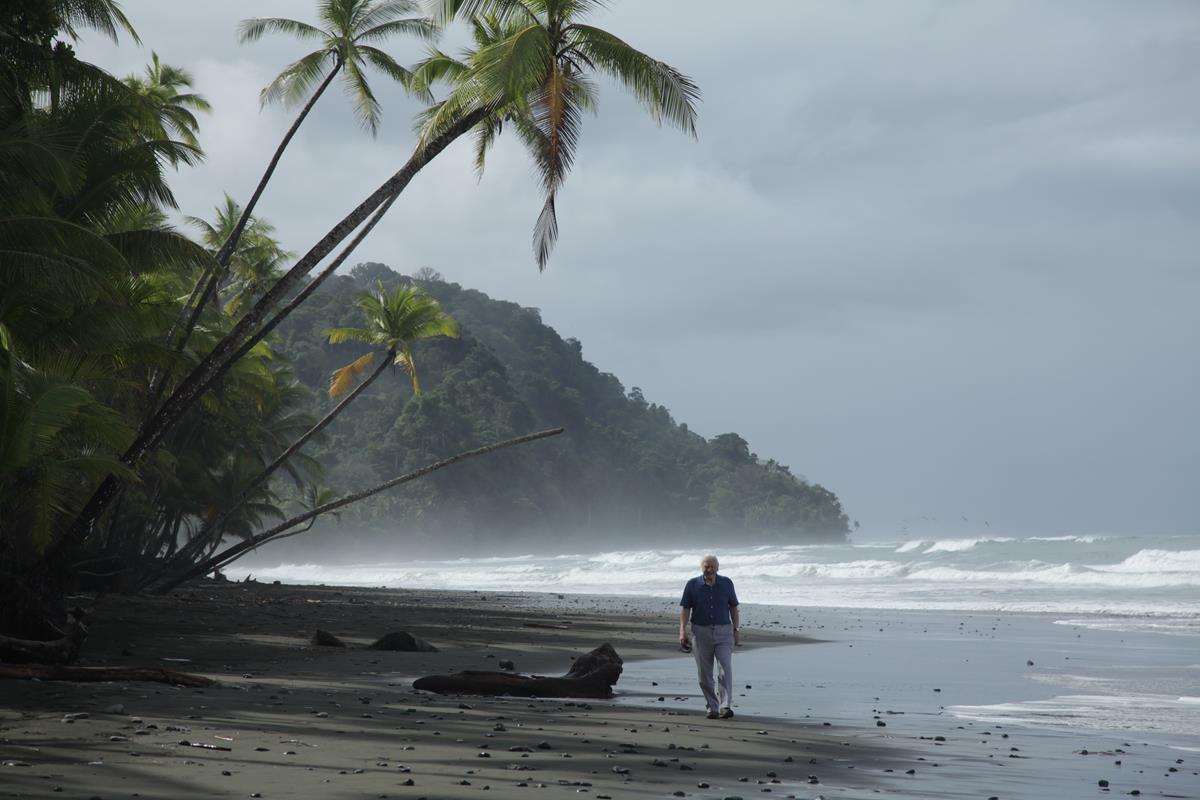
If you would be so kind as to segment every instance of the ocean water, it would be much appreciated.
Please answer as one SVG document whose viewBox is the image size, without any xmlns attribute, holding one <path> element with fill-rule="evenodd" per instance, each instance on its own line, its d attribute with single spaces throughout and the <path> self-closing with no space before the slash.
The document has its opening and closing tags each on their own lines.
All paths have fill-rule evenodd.
<svg viewBox="0 0 1200 800">
<path fill-rule="evenodd" d="M 772 546 L 718 549 L 722 572 L 735 578 L 741 602 L 794 607 L 1041 612 L 1065 615 L 1063 624 L 1121 630 L 1151 630 L 1166 634 L 1200 636 L 1200 535 L 1116 536 L 1092 535 L 1032 538 L 947 538 L 859 544 Z M 684 579 L 695 574 L 700 550 L 652 550 L 351 564 L 275 563 L 266 562 L 272 551 L 264 551 L 255 567 L 239 562 L 228 571 L 229 577 L 336 585 L 620 595 L 669 598 L 677 595 Z"/>
</svg>

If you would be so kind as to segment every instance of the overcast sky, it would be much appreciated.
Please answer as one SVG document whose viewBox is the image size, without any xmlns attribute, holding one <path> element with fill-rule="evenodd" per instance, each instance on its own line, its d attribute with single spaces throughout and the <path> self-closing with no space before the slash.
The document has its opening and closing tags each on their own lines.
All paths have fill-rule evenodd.
<svg viewBox="0 0 1200 800">
<path fill-rule="evenodd" d="M 461 141 L 422 173 L 351 261 L 381 261 L 404 273 L 429 265 L 463 285 L 540 310 L 546 323 L 583 342 L 584 356 L 706 436 L 736 430 L 762 458 L 775 458 L 836 492 L 868 536 L 1200 532 L 1200 3 L 1120 0 L 949 2 L 615 0 L 593 21 L 695 78 L 703 91 L 698 141 L 656 125 L 617 86 L 603 81 L 600 114 L 587 120 L 576 167 L 558 201 L 561 242 L 546 273 L 537 273 L 529 241 L 541 200 L 529 162 L 511 139 L 499 143 L 481 183 L 472 174 L 470 146 Z M 289 112 L 259 109 L 257 91 L 306 48 L 279 36 L 248 47 L 236 44 L 235 23 L 250 15 L 315 20 L 310 2 L 215 1 L 202 4 L 123 0 L 145 47 L 112 46 L 93 34 L 76 47 L 81 55 L 121 75 L 141 68 L 154 48 L 165 61 L 190 69 L 215 111 L 201 120 L 207 164 L 181 173 L 173 182 L 183 213 L 208 216 L 224 190 L 244 201 L 290 120 Z M 324 97 L 288 152 L 260 207 L 290 249 L 302 251 L 404 161 L 412 147 L 411 120 L 418 107 L 376 76 L 385 121 L 377 140 L 358 129 L 342 96 Z M 389 49 L 403 64 L 419 58 L 420 45 L 398 39 Z"/>
</svg>

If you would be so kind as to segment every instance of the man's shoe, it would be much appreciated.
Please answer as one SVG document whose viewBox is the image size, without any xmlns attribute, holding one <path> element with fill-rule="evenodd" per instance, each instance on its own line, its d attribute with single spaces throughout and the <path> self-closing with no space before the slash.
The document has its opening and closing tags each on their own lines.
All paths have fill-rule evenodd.
<svg viewBox="0 0 1200 800">
<path fill-rule="evenodd" d="M 710 710 L 706 715 L 708 719 L 719 719 L 721 715 L 716 711 Z"/>
<path fill-rule="evenodd" d="M 734 713 L 731 708 L 725 707 L 721 708 L 718 715 L 720 719 L 729 719 L 733 717 Z"/>
</svg>

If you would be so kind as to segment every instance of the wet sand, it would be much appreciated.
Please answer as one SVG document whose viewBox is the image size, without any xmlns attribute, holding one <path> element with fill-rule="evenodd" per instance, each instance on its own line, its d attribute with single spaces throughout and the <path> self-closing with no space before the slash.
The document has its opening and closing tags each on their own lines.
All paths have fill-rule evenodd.
<svg viewBox="0 0 1200 800">
<path fill-rule="evenodd" d="M 812 797 L 821 792 L 843 797 L 873 794 L 873 776 L 900 770 L 912 757 L 893 745 L 875 744 L 844 727 L 743 716 L 724 721 L 707 721 L 697 697 L 671 697 L 669 706 L 639 708 L 605 701 L 435 696 L 411 690 L 412 677 L 464 669 L 494 669 L 499 659 L 511 659 L 519 672 L 559 675 L 568 669 L 571 658 L 609 641 L 628 662 L 671 654 L 676 623 L 669 614 L 536 608 L 518 595 L 283 586 L 252 584 L 204 584 L 164 598 L 104 597 L 95 602 L 95 620 L 81 664 L 170 667 L 215 678 L 219 685 L 199 690 L 152 683 L 84 683 L 0 681 L 0 797 L 121 798 L 406 798 L 529 797 Z M 439 647 L 438 653 L 377 652 L 364 646 L 396 629 L 406 631 Z M 756 630 L 751 648 L 804 643 L 803 636 Z M 315 629 L 328 630 L 350 645 L 343 649 L 310 645 Z"/>
</svg>

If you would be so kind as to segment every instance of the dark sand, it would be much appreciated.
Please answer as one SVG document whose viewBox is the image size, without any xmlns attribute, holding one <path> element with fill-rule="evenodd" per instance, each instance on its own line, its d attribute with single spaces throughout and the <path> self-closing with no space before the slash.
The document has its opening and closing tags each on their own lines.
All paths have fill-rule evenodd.
<svg viewBox="0 0 1200 800">
<path fill-rule="evenodd" d="M 913 756 L 894 744 L 876 743 L 842 727 L 742 716 L 726 721 L 706 720 L 699 699 L 673 702 L 670 708 L 640 708 L 606 702 L 435 696 L 412 691 L 412 677 L 461 669 L 494 669 L 498 659 L 512 659 L 522 673 L 563 674 L 574 656 L 609 641 L 627 661 L 670 654 L 677 621 L 667 614 L 535 610 L 517 596 L 238 584 L 206 584 L 165 598 L 107 597 L 95 602 L 96 619 L 81 664 L 169 667 L 214 677 L 221 685 L 200 690 L 149 683 L 73 683 L 0 680 L 0 797 L 121 798 L 262 798 L 665 797 L 856 797 L 878 792 L 872 776 L 901 771 Z M 392 630 L 405 630 L 440 647 L 439 653 L 396 653 L 367 650 L 364 645 Z M 802 643 L 801 637 L 756 630 L 751 647 Z M 343 650 L 307 644 L 317 628 L 332 632 L 351 645 Z"/>
</svg>

